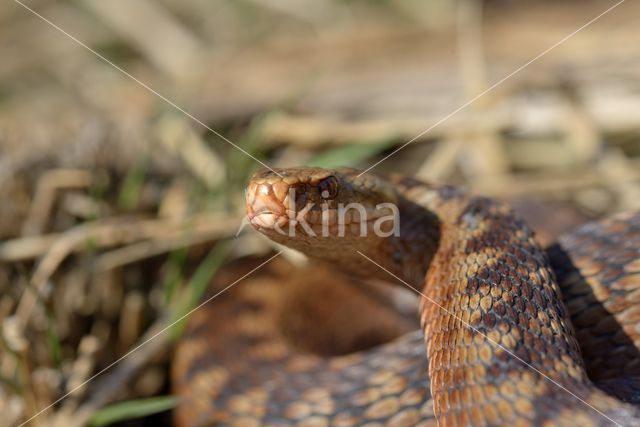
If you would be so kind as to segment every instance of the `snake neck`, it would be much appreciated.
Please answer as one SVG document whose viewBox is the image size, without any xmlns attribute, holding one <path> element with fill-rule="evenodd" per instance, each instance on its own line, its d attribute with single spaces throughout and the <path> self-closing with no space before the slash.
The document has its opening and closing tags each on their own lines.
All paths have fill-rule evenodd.
<svg viewBox="0 0 640 427">
<path fill-rule="evenodd" d="M 567 390 L 586 400 L 592 399 L 594 390 L 588 379 L 568 315 L 560 296 L 560 291 L 546 256 L 534 239 L 531 230 L 505 205 L 486 198 L 468 198 L 455 209 L 442 205 L 437 217 L 443 218 L 439 246 L 429 265 L 424 284 L 420 311 L 429 361 L 429 370 L 435 413 L 447 425 L 482 419 L 489 424 L 526 420 L 536 423 L 545 421 L 539 417 L 560 418 L 559 411 L 581 404 Z M 587 415 L 585 421 L 602 420 L 600 415 L 585 406 L 581 408 Z M 509 401 L 515 401 L 514 410 L 503 412 L 499 408 Z M 475 404 L 481 400 L 490 404 L 482 407 Z"/>
<path fill-rule="evenodd" d="M 455 187 L 415 185 L 403 181 L 397 184 L 403 193 L 398 204 L 401 215 L 401 233 L 362 250 L 366 255 L 422 294 L 420 313 L 429 363 L 429 375 L 435 413 L 442 425 L 467 425 L 472 420 L 491 425 L 525 421 L 535 424 L 564 417 L 561 411 L 581 405 L 576 396 L 586 401 L 597 401 L 600 407 L 615 404 L 596 391 L 586 375 L 577 341 L 546 254 L 534 240 L 532 230 L 506 205 L 488 198 L 474 197 Z M 576 422 L 579 426 L 599 424 L 604 418 L 585 404 Z M 368 275 L 375 271 L 365 264 Z"/>
</svg>

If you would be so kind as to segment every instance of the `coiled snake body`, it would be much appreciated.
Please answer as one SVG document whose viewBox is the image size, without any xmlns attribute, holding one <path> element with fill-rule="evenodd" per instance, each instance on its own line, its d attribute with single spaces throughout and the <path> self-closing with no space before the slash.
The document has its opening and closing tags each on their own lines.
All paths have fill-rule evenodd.
<svg viewBox="0 0 640 427">
<path fill-rule="evenodd" d="M 385 317 L 389 314 L 379 307 L 357 308 L 363 293 L 320 293 L 321 284 L 307 288 L 310 299 L 280 298 L 280 289 L 297 287 L 283 284 L 287 271 L 270 272 L 276 278 L 266 286 L 237 284 L 194 314 L 174 359 L 172 378 L 180 402 L 175 417 L 178 426 L 223 425 L 317 426 L 512 425 L 640 425 L 640 213 L 623 214 L 582 227 L 545 252 L 535 242 L 531 229 L 507 206 L 491 199 L 474 196 L 457 187 L 427 184 L 407 178 L 378 176 L 347 169 L 298 168 L 256 172 L 247 189 L 247 208 L 252 224 L 268 237 L 349 272 L 414 288 L 421 294 L 419 311 L 422 330 L 363 351 L 339 355 L 313 353 L 297 344 L 293 332 L 310 335 L 333 322 L 336 337 L 367 322 L 379 338 L 354 345 L 364 349 L 386 334 Z M 359 203 L 365 210 L 351 209 L 342 218 L 337 214 L 340 204 Z M 308 324 L 289 313 L 315 311 L 319 314 Z M 331 282 L 333 277 L 309 272 L 308 282 Z M 338 303 L 348 304 L 349 317 L 339 318 Z M 397 222 L 386 220 L 392 212 Z"/>
</svg>

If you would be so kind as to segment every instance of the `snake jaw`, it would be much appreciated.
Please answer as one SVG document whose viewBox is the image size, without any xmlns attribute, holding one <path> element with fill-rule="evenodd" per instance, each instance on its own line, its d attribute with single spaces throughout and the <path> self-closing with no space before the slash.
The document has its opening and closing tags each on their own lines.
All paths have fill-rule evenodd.
<svg viewBox="0 0 640 427">
<path fill-rule="evenodd" d="M 285 226 L 287 221 L 286 217 L 281 216 L 270 212 L 262 212 L 249 217 L 250 223 L 255 227 L 259 229 L 273 229 L 277 227 L 281 228 Z"/>
</svg>

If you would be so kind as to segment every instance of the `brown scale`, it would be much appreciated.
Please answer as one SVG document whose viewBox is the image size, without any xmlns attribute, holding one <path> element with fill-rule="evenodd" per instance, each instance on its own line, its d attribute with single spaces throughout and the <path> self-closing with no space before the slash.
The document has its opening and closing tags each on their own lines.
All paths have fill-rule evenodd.
<svg viewBox="0 0 640 427">
<path fill-rule="evenodd" d="M 423 294 L 419 308 L 424 338 L 416 331 L 382 344 L 411 328 L 411 322 L 396 313 L 383 299 L 372 297 L 375 286 L 353 286 L 345 276 L 312 267 L 297 284 L 280 261 L 264 268 L 250 281 L 240 283 L 194 314 L 186 335 L 177 349 L 172 376 L 176 392 L 182 400 L 176 411 L 177 426 L 218 425 L 390 425 L 399 426 L 438 425 L 640 425 L 640 356 L 640 214 L 620 215 L 604 222 L 587 225 L 566 236 L 546 253 L 540 248 L 526 224 L 505 205 L 486 198 L 474 197 L 456 187 L 431 185 L 397 177 L 383 178 L 348 169 L 330 170 L 299 168 L 278 170 L 282 177 L 268 171 L 257 172 L 247 190 L 247 209 L 254 226 L 270 238 L 359 275 L 399 282 L 356 252 L 362 252 Z M 319 208 L 358 201 L 373 211 L 378 202 L 393 202 L 400 210 L 400 237 L 356 236 L 357 223 L 346 236 L 312 237 L 299 232 L 294 239 L 276 232 L 273 224 L 288 225 L 296 214 L 318 230 Z M 284 206 L 289 187 L 304 195 L 291 213 Z M 220 277 L 220 288 L 234 279 Z"/>
</svg>

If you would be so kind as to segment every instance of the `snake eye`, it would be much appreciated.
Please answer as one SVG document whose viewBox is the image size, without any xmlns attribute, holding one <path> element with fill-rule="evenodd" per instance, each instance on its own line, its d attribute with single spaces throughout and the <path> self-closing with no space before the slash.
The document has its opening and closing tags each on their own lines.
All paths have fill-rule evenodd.
<svg viewBox="0 0 640 427">
<path fill-rule="evenodd" d="M 318 190 L 322 199 L 327 200 L 333 199 L 337 196 L 338 192 L 338 181 L 334 176 L 330 176 L 319 182 L 318 186 Z"/>
</svg>

